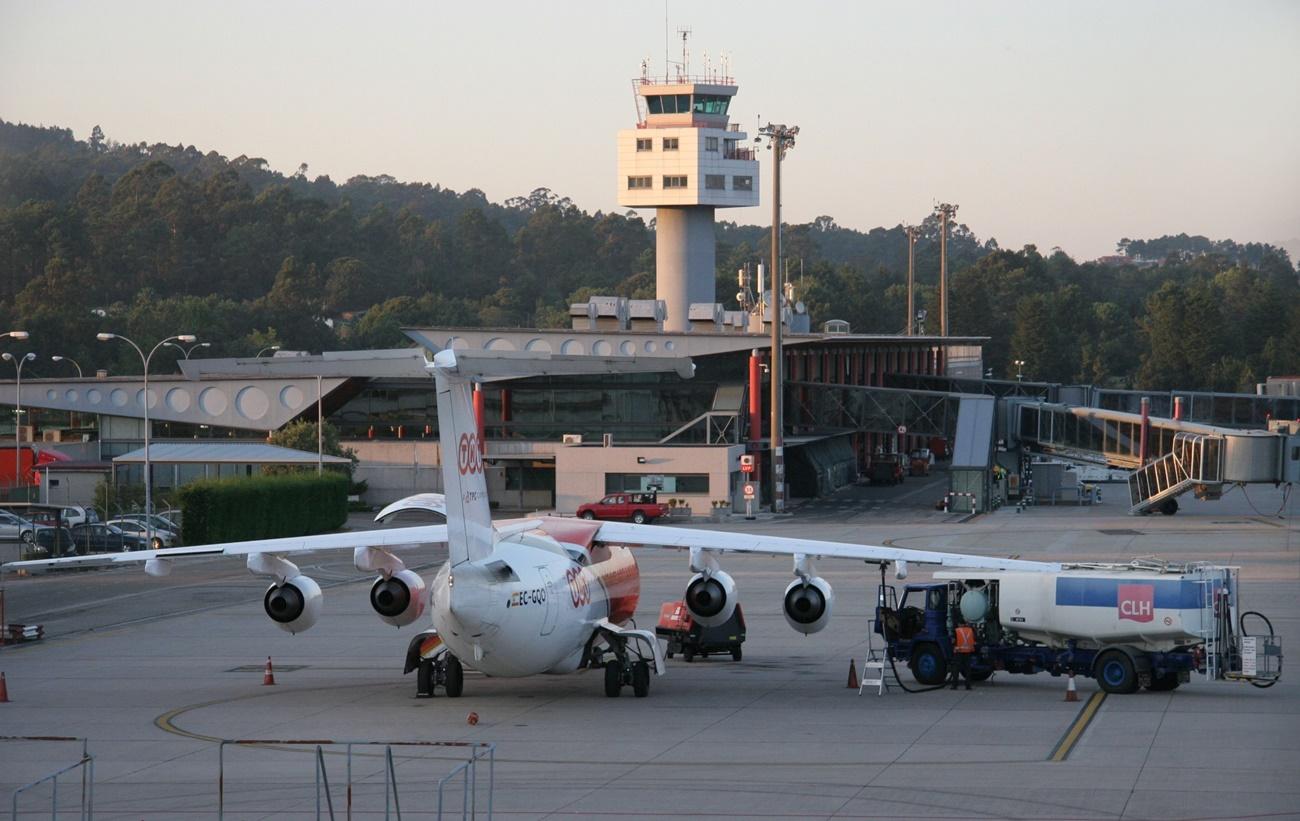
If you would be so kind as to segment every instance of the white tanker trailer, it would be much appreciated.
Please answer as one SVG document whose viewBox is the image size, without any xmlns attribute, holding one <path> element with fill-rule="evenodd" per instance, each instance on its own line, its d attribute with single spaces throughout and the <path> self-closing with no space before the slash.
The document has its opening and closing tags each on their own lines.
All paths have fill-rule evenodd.
<svg viewBox="0 0 1300 821">
<path fill-rule="evenodd" d="M 1131 693 L 1140 687 L 1171 691 L 1197 671 L 1212 680 L 1236 679 L 1265 687 L 1273 685 L 1281 674 L 1281 645 L 1265 616 L 1240 609 L 1236 568 L 1201 564 L 1177 565 L 1139 560 L 1128 564 L 1075 564 L 1055 574 L 1018 571 L 938 572 L 933 583 L 907 585 L 901 604 L 893 587 L 882 585 L 875 630 L 885 637 L 890 658 L 905 661 L 922 684 L 943 683 L 952 657 L 954 627 L 963 622 L 974 627 L 978 650 L 972 662 L 973 679 L 985 679 L 994 672 L 1072 674 L 1096 677 L 1106 692 Z"/>
</svg>

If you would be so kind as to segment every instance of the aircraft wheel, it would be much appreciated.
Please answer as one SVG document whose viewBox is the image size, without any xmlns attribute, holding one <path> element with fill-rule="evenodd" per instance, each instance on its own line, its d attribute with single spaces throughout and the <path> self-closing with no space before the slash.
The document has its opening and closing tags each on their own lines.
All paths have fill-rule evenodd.
<svg viewBox="0 0 1300 821">
<path fill-rule="evenodd" d="M 650 673 L 649 664 L 644 661 L 639 661 L 633 664 L 632 671 L 632 687 L 635 696 L 642 699 L 648 695 L 650 684 Z"/>
<path fill-rule="evenodd" d="M 434 694 L 434 662 L 431 660 L 421 660 L 417 668 L 417 698 L 431 698 Z"/>
<path fill-rule="evenodd" d="M 463 666 L 457 656 L 448 653 L 445 662 L 445 677 L 444 686 L 448 697 L 456 698 L 462 696 L 464 684 Z"/>
<path fill-rule="evenodd" d="M 621 662 L 612 659 L 605 664 L 605 672 L 604 687 L 606 696 L 612 698 L 618 697 L 623 683 L 623 674 Z"/>
</svg>

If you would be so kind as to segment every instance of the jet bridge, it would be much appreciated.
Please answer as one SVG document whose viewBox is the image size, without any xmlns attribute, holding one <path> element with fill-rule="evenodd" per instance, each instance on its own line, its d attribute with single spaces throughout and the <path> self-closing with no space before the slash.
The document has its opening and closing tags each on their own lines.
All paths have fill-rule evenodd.
<svg viewBox="0 0 1300 821">
<path fill-rule="evenodd" d="M 1176 497 L 1192 489 L 1198 498 L 1218 498 L 1226 487 L 1234 484 L 1300 482 L 1300 435 L 1280 426 L 1274 430 L 1242 430 L 1149 416 L 1146 423 L 1146 454 L 1142 453 L 1143 419 L 1139 414 L 1049 403 L 1009 401 L 1011 412 L 1005 415 L 1008 423 L 1007 439 L 1029 450 L 1133 471 L 1129 476 L 1130 512 L 1135 514 L 1158 510 L 1169 514 L 1177 510 Z"/>
</svg>

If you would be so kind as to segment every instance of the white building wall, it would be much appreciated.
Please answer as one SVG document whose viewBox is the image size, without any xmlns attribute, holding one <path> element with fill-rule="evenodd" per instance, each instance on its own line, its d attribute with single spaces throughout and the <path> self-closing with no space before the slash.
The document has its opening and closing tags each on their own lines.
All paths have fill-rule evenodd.
<svg viewBox="0 0 1300 821">
<path fill-rule="evenodd" d="M 685 127 L 673 128 L 626 129 L 618 133 L 618 201 L 620 206 L 638 208 L 665 206 L 707 205 L 718 207 L 746 207 L 759 205 L 759 169 L 757 160 L 724 160 L 726 140 L 737 140 L 740 148 L 749 147 L 745 133 L 720 129 Z M 686 188 L 664 189 L 663 176 L 687 176 Z M 705 189 L 705 175 L 725 176 L 725 188 L 721 190 Z M 628 189 L 628 177 L 650 176 L 650 189 Z M 750 176 L 752 191 L 734 190 L 734 176 Z M 651 151 L 636 151 L 637 139 L 652 139 Z M 663 151 L 663 139 L 678 139 L 678 150 Z M 716 138 L 718 151 L 707 151 L 707 138 Z"/>
<path fill-rule="evenodd" d="M 732 499 L 732 485 L 739 470 L 739 457 L 744 451 L 744 445 L 675 447 L 661 446 L 624 446 L 606 447 L 582 445 L 557 448 L 556 453 L 556 512 L 572 515 L 580 504 L 600 500 L 605 494 L 606 473 L 641 474 L 709 474 L 709 489 L 707 493 L 693 494 L 666 491 L 660 495 L 661 502 L 671 498 L 685 499 L 696 515 L 708 515 L 713 500 Z M 644 463 L 638 463 L 638 457 L 646 459 Z"/>
</svg>

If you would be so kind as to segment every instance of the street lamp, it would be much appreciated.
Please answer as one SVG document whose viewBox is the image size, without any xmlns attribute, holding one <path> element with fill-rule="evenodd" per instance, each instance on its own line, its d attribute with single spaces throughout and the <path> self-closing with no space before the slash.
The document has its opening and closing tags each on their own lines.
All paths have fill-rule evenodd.
<svg viewBox="0 0 1300 821">
<path fill-rule="evenodd" d="M 1012 364 L 1016 366 L 1017 370 L 1016 378 L 1019 383 L 1022 380 L 1023 374 L 1022 372 L 1023 366 L 1027 363 L 1023 360 L 1016 359 L 1018 360 L 1013 360 Z"/>
<path fill-rule="evenodd" d="M 111 333 L 100 333 L 96 335 L 98 341 L 105 342 L 117 339 L 127 342 L 140 356 L 144 370 L 143 406 L 144 428 L 144 468 L 146 532 L 147 544 L 153 547 L 152 520 L 151 474 L 150 451 L 150 433 L 148 383 L 149 365 L 152 357 L 162 346 L 175 341 L 189 345 L 195 343 L 197 338 L 191 334 L 183 334 L 168 337 L 155 345 L 147 356 L 135 342 L 124 336 Z"/>
<path fill-rule="evenodd" d="M 780 216 L 781 198 L 781 163 L 787 151 L 793 147 L 800 127 L 769 123 L 759 129 L 755 142 L 760 142 L 764 136 L 768 141 L 767 149 L 773 151 L 773 218 L 770 255 L 772 271 L 771 376 L 771 433 L 773 500 L 773 513 L 782 513 L 785 508 L 784 490 L 783 391 L 782 304 L 784 292 L 781 252 L 781 220 Z"/>
<path fill-rule="evenodd" d="M 50 357 L 53 362 L 67 361 L 72 363 L 77 370 L 79 379 L 84 378 L 82 370 L 79 364 L 74 360 L 69 357 L 67 357 L 60 355 L 54 355 Z"/>
<path fill-rule="evenodd" d="M 263 353 L 267 351 L 280 351 L 282 346 L 278 345 L 271 346 L 265 347 L 258 351 L 254 358 L 260 358 Z"/>
<path fill-rule="evenodd" d="M 203 342 L 195 344 L 187 348 L 175 343 L 169 342 L 165 342 L 164 345 L 176 348 L 182 352 L 185 360 L 189 360 L 191 353 L 198 348 L 211 348 L 211 342 Z"/>
<path fill-rule="evenodd" d="M 14 488 L 17 488 L 20 479 L 21 469 L 20 430 L 21 424 L 21 372 L 24 364 L 37 358 L 35 354 L 30 352 L 20 357 L 16 357 L 9 352 L 5 352 L 0 357 L 6 361 L 13 362 L 16 366 L 14 447 L 15 459 Z M 21 339 L 27 338 L 27 332 L 12 332 L 6 335 Z M 22 333 L 21 337 L 14 336 L 15 333 Z"/>
</svg>

